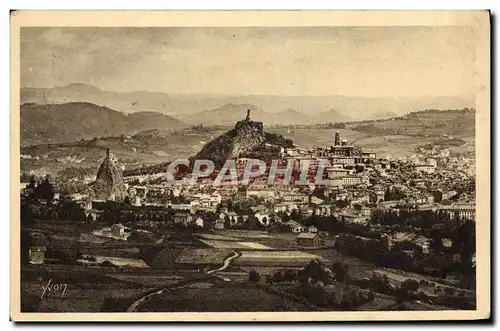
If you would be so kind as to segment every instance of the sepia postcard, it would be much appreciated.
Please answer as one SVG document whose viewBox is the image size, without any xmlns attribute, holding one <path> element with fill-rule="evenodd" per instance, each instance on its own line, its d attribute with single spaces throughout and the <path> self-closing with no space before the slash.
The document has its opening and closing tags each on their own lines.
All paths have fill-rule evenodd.
<svg viewBox="0 0 500 331">
<path fill-rule="evenodd" d="M 11 320 L 20 321 L 300 321 L 489 320 L 490 316 L 490 12 L 484 11 L 12 11 L 11 16 Z"/>
</svg>

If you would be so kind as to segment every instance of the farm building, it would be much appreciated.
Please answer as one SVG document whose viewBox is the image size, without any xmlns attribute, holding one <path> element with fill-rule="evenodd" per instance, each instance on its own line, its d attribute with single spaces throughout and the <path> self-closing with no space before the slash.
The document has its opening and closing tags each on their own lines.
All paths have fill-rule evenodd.
<svg viewBox="0 0 500 331">
<path fill-rule="evenodd" d="M 219 219 L 216 220 L 215 225 L 215 229 L 221 230 L 224 229 L 224 220 L 219 218 Z"/>
<path fill-rule="evenodd" d="M 117 224 L 113 224 L 111 227 L 111 235 L 115 237 L 120 238 L 125 236 L 125 232 L 130 229 L 120 223 Z"/>
<path fill-rule="evenodd" d="M 29 263 L 32 264 L 44 264 L 45 253 L 46 249 L 45 247 L 34 246 L 29 248 Z"/>
<path fill-rule="evenodd" d="M 317 233 L 318 231 L 318 229 L 313 225 L 309 227 L 308 230 L 309 233 Z"/>
<path fill-rule="evenodd" d="M 202 227 L 204 226 L 204 222 L 202 218 L 200 217 L 198 217 L 195 222 L 195 223 L 198 227 Z"/>
<path fill-rule="evenodd" d="M 320 239 L 317 233 L 300 233 L 297 237 L 297 241 L 298 245 L 306 247 L 319 247 L 320 245 Z"/>
<path fill-rule="evenodd" d="M 292 228 L 292 232 L 297 233 L 303 233 L 304 231 L 304 227 L 300 225 L 297 225 Z"/>
</svg>

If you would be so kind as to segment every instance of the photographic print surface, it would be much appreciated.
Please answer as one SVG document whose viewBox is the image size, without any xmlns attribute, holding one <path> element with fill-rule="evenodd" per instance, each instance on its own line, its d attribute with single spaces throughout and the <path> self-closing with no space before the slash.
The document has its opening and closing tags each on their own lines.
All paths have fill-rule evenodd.
<svg viewBox="0 0 500 331">
<path fill-rule="evenodd" d="M 153 13 L 150 24 L 106 26 L 103 13 L 95 16 L 97 23 L 78 24 L 77 12 L 61 15 L 61 22 L 34 24 L 43 14 L 18 12 L 16 35 L 18 70 L 13 86 L 13 165 L 13 244 L 17 285 L 13 290 L 20 320 L 34 312 L 53 320 L 65 320 L 70 313 L 91 313 L 109 320 L 177 320 L 170 312 L 186 313 L 184 320 L 227 320 L 229 312 L 238 320 L 321 320 L 488 318 L 489 302 L 478 302 L 478 292 L 489 298 L 489 17 L 487 11 L 437 15 L 417 13 L 415 23 L 400 24 L 412 13 L 392 13 L 384 22 L 382 13 L 351 13 L 344 25 L 336 25 L 334 17 L 300 25 L 285 16 L 276 27 L 259 24 L 259 13 L 237 13 L 257 22 L 241 27 L 229 16 L 215 24 L 201 20 L 194 25 L 159 26 Z M 478 172 L 488 176 L 478 190 Z M 367 25 L 361 16 L 374 18 L 377 24 Z M 214 313 L 195 317 L 190 313 Z"/>
</svg>

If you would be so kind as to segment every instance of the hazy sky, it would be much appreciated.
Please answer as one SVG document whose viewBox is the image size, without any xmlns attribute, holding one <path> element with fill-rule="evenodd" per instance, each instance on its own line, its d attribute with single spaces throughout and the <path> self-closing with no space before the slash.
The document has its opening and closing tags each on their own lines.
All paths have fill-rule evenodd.
<svg viewBox="0 0 500 331">
<path fill-rule="evenodd" d="M 117 91 L 151 91 L 171 93 L 260 94 L 293 95 L 400 96 L 469 96 L 474 94 L 474 35 L 468 27 L 380 27 L 274 28 L 21 28 L 21 87 L 53 87 L 75 82 L 92 84 L 104 90 Z"/>
</svg>

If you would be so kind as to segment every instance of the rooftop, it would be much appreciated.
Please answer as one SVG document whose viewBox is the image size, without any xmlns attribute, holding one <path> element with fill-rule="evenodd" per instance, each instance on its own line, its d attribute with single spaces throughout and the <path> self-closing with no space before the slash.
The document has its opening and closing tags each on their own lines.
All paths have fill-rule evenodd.
<svg viewBox="0 0 500 331">
<path fill-rule="evenodd" d="M 314 239 L 317 235 L 317 233 L 301 233 L 296 237 L 299 238 L 310 239 Z"/>
</svg>

